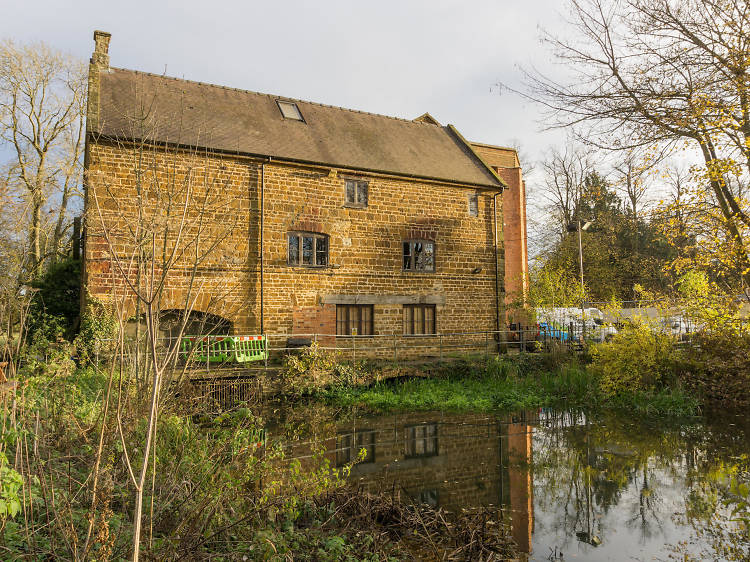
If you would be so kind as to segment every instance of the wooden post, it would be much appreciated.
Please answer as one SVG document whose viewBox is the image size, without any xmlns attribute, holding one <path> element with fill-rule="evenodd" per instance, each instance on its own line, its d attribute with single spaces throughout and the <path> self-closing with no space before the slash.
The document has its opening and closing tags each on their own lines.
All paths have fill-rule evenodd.
<svg viewBox="0 0 750 562">
<path fill-rule="evenodd" d="M 573 322 L 571 321 L 569 322 L 568 331 L 568 347 L 569 351 L 573 349 L 574 349 L 573 344 L 573 338 L 575 337 L 574 326 Z"/>
</svg>

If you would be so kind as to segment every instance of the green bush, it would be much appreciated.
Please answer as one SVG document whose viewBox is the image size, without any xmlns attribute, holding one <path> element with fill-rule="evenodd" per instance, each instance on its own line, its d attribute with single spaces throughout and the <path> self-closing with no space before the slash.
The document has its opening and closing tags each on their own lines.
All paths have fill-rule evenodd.
<svg viewBox="0 0 750 562">
<path fill-rule="evenodd" d="M 642 323 L 626 325 L 611 341 L 595 345 L 591 351 L 592 362 L 590 367 L 593 373 L 599 377 L 601 390 L 607 395 L 611 396 L 624 391 L 660 391 L 676 381 L 676 371 L 681 355 L 674 338 L 668 334 L 661 333 Z"/>
<path fill-rule="evenodd" d="M 81 273 L 79 260 L 67 259 L 51 265 L 43 276 L 30 284 L 36 291 L 33 296 L 29 315 L 29 333 L 41 332 L 49 341 L 61 337 L 71 340 L 79 327 Z"/>
<path fill-rule="evenodd" d="M 21 510 L 21 500 L 19 492 L 23 484 L 23 480 L 20 474 L 9 465 L 6 455 L 0 451 L 0 528 L 4 527 L 7 520 L 15 517 Z"/>
<path fill-rule="evenodd" d="M 119 325 L 118 321 L 112 310 L 99 300 L 93 297 L 88 297 L 86 309 L 82 317 L 79 334 L 74 341 L 79 358 L 84 362 L 91 360 L 99 353 L 105 353 L 115 348 Z"/>
<path fill-rule="evenodd" d="M 342 363 L 340 354 L 323 349 L 316 342 L 305 348 L 300 353 L 287 356 L 282 373 L 284 384 L 284 393 L 292 395 L 306 395 L 326 387 L 356 384 L 364 375 L 365 369 L 363 363 Z"/>
</svg>

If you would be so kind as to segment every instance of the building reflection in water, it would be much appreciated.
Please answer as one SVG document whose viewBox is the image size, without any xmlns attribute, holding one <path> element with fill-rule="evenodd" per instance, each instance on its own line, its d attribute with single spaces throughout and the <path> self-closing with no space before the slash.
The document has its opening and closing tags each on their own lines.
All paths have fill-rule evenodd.
<svg viewBox="0 0 750 562">
<path fill-rule="evenodd" d="M 327 458 L 332 465 L 342 466 L 358 458 L 363 449 L 365 458 L 352 468 L 351 476 L 364 490 L 376 493 L 395 490 L 407 495 L 413 500 L 452 511 L 471 506 L 503 507 L 511 522 L 513 537 L 520 550 L 527 553 L 531 551 L 531 538 L 534 526 L 533 503 L 533 481 L 531 471 L 533 425 L 539 423 L 539 413 L 534 410 L 511 415 L 491 416 L 476 414 L 411 413 L 357 418 L 335 424 L 335 435 L 322 439 Z M 288 456 L 303 458 L 309 455 L 303 443 L 289 446 Z"/>
<path fill-rule="evenodd" d="M 711 529 L 717 512 L 728 521 L 731 514 L 712 507 L 720 496 L 711 474 L 726 464 L 734 462 L 748 451 L 750 430 L 721 419 L 711 425 L 693 420 L 688 424 L 657 424 L 652 420 L 639 421 L 627 416 L 590 419 L 580 411 L 529 411 L 508 415 L 460 414 L 429 412 L 359 416 L 349 411 L 346 421 L 337 421 L 328 411 L 316 408 L 283 418 L 278 431 L 268 428 L 272 441 L 274 434 L 285 443 L 286 459 L 297 458 L 304 462 L 318 462 L 321 449 L 331 466 L 343 466 L 365 455 L 351 470 L 351 478 L 372 493 L 400 492 L 419 502 L 455 511 L 474 506 L 501 507 L 512 525 L 512 535 L 520 550 L 539 560 L 565 551 L 565 558 L 588 560 L 617 559 L 626 554 L 639 559 L 669 559 L 676 545 L 699 545 L 711 553 L 712 544 L 694 532 L 694 527 Z"/>
</svg>

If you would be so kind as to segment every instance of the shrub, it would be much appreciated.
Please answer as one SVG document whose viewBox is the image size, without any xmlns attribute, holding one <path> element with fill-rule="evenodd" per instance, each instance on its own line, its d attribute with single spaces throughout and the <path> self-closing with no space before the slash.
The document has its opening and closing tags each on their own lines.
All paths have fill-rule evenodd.
<svg viewBox="0 0 750 562">
<path fill-rule="evenodd" d="M 600 385 L 603 392 L 610 396 L 623 391 L 659 391 L 675 381 L 677 365 L 681 355 L 674 338 L 670 335 L 655 331 L 647 324 L 635 323 L 625 326 L 611 341 L 595 345 L 591 351 L 592 360 L 591 369 L 600 379 Z"/>
<path fill-rule="evenodd" d="M 29 315 L 29 333 L 41 332 L 49 341 L 61 336 L 71 340 L 78 329 L 80 308 L 80 261 L 72 259 L 67 259 L 52 265 L 44 275 L 30 284 L 36 291 L 33 297 Z"/>
<path fill-rule="evenodd" d="M 306 395 L 326 387 L 357 384 L 362 382 L 367 370 L 364 363 L 343 363 L 339 354 L 323 349 L 315 342 L 303 349 L 299 354 L 287 356 L 282 373 L 285 393 L 293 395 Z"/>
<path fill-rule="evenodd" d="M 682 377 L 686 387 L 708 401 L 729 406 L 750 406 L 750 334 L 734 334 L 730 332 L 702 332 L 693 339 L 693 347 L 686 355 Z"/>
<path fill-rule="evenodd" d="M 101 301 L 93 297 L 89 297 L 85 311 L 82 317 L 80 331 L 74 342 L 79 358 L 85 362 L 91 360 L 100 352 L 107 352 L 114 348 L 118 334 L 119 324 L 115 314 Z"/>
</svg>

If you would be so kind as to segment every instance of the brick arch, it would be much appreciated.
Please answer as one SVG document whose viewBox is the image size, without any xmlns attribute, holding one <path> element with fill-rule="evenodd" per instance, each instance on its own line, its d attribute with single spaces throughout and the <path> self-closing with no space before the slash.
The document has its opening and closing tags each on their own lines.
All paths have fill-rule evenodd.
<svg viewBox="0 0 750 562">
<path fill-rule="evenodd" d="M 188 318 L 183 335 L 198 335 L 207 334 L 226 335 L 231 334 L 234 326 L 232 321 L 217 314 L 194 310 L 188 313 Z M 175 338 L 179 331 L 184 310 L 178 309 L 164 309 L 159 314 L 159 338 Z M 128 334 L 134 336 L 136 319 L 129 321 Z M 145 317 L 140 317 L 141 324 L 145 327 Z"/>
<path fill-rule="evenodd" d="M 224 317 L 214 313 L 205 312 L 198 310 L 193 310 L 188 313 L 188 317 L 184 332 L 185 335 L 195 335 L 208 334 L 227 335 L 232 333 L 233 325 L 232 321 Z M 177 309 L 170 310 L 162 310 L 160 314 L 160 331 L 168 333 L 169 336 L 174 336 L 178 331 L 185 311 Z"/>
</svg>

